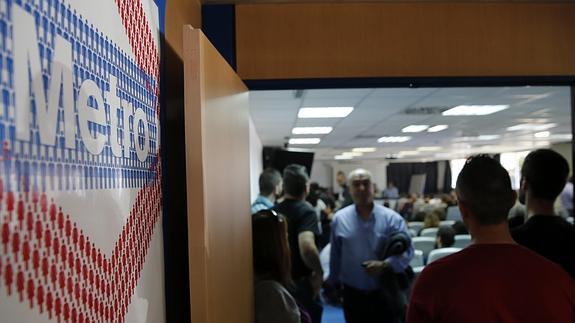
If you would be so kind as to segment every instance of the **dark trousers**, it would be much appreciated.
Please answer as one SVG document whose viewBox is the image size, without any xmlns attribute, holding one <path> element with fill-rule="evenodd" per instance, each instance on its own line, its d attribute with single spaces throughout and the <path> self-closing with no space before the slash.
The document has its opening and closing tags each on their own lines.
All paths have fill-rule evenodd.
<svg viewBox="0 0 575 323">
<path fill-rule="evenodd" d="M 347 323 L 378 323 L 395 322 L 393 315 L 390 310 L 388 305 L 384 303 L 379 291 L 364 291 L 345 285 L 343 286 L 343 307 L 345 319 Z"/>
<path fill-rule="evenodd" d="M 296 288 L 294 293 L 294 297 L 299 304 L 304 307 L 304 308 L 310 316 L 313 322 L 314 323 L 321 323 L 323 308 L 322 304 L 319 297 L 313 297 L 313 290 L 309 279 L 306 277 L 295 281 Z"/>
</svg>

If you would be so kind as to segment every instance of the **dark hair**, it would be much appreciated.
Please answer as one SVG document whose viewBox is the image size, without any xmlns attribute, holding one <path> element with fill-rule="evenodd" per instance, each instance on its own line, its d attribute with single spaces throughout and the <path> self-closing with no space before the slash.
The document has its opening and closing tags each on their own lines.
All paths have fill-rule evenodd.
<svg viewBox="0 0 575 323">
<path fill-rule="evenodd" d="M 463 168 L 458 177 L 456 188 L 458 199 L 461 203 L 465 204 L 479 224 L 484 225 L 489 225 L 498 224 L 506 221 L 509 211 L 515 202 L 515 196 L 508 173 L 499 162 L 487 155 L 478 155 L 468 158 Z"/>
<path fill-rule="evenodd" d="M 335 210 L 336 205 L 335 204 L 335 200 L 333 198 L 326 195 L 326 196 L 321 197 L 322 201 L 323 200 L 327 207 L 331 208 L 332 211 Z"/>
<path fill-rule="evenodd" d="M 314 208 L 316 207 L 321 193 L 319 184 L 315 182 L 314 182 L 310 184 L 309 193 L 306 199 Z"/>
<path fill-rule="evenodd" d="M 276 170 L 272 168 L 268 168 L 263 171 L 259 177 L 259 189 L 261 195 L 267 196 L 273 193 L 275 188 L 281 181 L 281 174 Z"/>
<path fill-rule="evenodd" d="M 253 258 L 254 273 L 258 276 L 265 279 L 272 279 L 289 288 L 292 285 L 290 251 L 287 236 L 287 222 L 283 216 L 270 209 L 257 212 L 252 217 L 252 236 Z"/>
<path fill-rule="evenodd" d="M 521 171 L 521 175 L 528 183 L 530 193 L 533 197 L 550 200 L 554 200 L 562 192 L 567 180 L 569 172 L 569 165 L 565 158 L 555 151 L 548 149 L 538 149 L 528 154 L 524 161 Z"/>
<path fill-rule="evenodd" d="M 307 174 L 304 166 L 299 165 L 295 164 L 292 164 L 287 166 L 284 170 L 283 177 L 283 188 L 284 192 L 294 197 L 300 197 L 304 194 L 309 178 Z"/>
<path fill-rule="evenodd" d="M 424 211 L 417 211 L 413 217 L 413 221 L 419 222 L 423 222 L 425 219 L 427 215 L 428 214 Z"/>
<path fill-rule="evenodd" d="M 441 242 L 441 247 L 445 248 L 453 246 L 454 243 L 455 231 L 452 227 L 448 226 L 440 226 L 437 232 L 437 236 Z"/>
<path fill-rule="evenodd" d="M 460 235 L 469 234 L 468 230 L 464 223 L 460 220 L 457 220 L 452 226 L 453 229 L 456 235 Z"/>
</svg>

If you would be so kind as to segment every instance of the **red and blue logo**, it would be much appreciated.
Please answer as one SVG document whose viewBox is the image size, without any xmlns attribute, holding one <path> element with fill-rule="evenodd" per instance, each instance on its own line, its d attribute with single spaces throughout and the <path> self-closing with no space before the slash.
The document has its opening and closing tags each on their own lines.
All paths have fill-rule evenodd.
<svg viewBox="0 0 575 323">
<path fill-rule="evenodd" d="M 161 168 L 159 154 L 159 55 L 153 32 L 141 2 L 137 0 L 117 0 L 115 5 L 129 43 L 129 50 L 123 49 L 63 0 L 0 1 L 0 141 L 3 145 L 0 150 L 0 296 L 16 299 L 41 315 L 58 321 L 79 322 L 124 321 L 147 255 L 155 228 L 161 213 Z M 75 192 L 76 199 L 95 190 L 131 190 L 135 194 L 129 213 L 117 215 L 124 221 L 111 251 L 103 250 L 75 218 L 81 215 L 72 214 L 53 197 L 60 192 Z"/>
</svg>

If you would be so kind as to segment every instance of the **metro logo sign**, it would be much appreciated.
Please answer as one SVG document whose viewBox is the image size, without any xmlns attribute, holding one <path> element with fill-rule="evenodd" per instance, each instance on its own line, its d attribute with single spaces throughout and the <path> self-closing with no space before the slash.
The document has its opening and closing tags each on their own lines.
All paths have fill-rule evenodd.
<svg viewBox="0 0 575 323">
<path fill-rule="evenodd" d="M 0 308 L 4 319 L 11 321 L 46 319 L 61 322 L 124 322 L 129 315 L 151 249 L 161 256 L 152 246 L 161 236 L 157 231 L 162 206 L 159 143 L 159 56 L 146 11 L 140 0 L 115 0 L 111 17 L 121 22 L 127 42 L 115 43 L 91 22 L 64 0 L 0 0 L 0 152 Z M 99 217 L 121 225 L 94 232 L 87 219 Z M 112 215 L 101 213 L 111 209 L 97 203 L 118 204 Z M 139 312 L 131 321 L 147 321 Z M 91 2 L 72 2 L 76 6 L 90 6 Z M 94 202 L 100 192 L 109 199 Z M 70 208 L 85 203 L 92 206 L 85 208 Z M 163 290 L 157 290 L 158 298 L 163 300 Z M 128 201 L 134 201 L 128 208 L 122 206 Z"/>
</svg>

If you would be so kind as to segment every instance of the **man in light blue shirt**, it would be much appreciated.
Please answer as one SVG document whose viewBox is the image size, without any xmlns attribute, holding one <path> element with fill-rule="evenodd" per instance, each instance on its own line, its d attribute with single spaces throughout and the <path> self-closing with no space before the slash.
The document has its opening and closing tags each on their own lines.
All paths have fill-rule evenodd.
<svg viewBox="0 0 575 323">
<path fill-rule="evenodd" d="M 261 210 L 269 209 L 273 207 L 277 197 L 281 195 L 282 182 L 282 178 L 280 173 L 276 170 L 272 168 L 268 168 L 262 172 L 259 178 L 259 189 L 260 193 L 254 201 L 251 206 L 251 213 L 254 214 Z"/>
<path fill-rule="evenodd" d="M 393 181 L 389 181 L 387 188 L 383 191 L 383 196 L 384 198 L 393 199 L 398 199 L 399 197 L 399 192 L 397 187 L 395 186 Z"/>
<path fill-rule="evenodd" d="M 351 194 L 354 204 L 339 210 L 333 219 L 332 226 L 330 264 L 330 281 L 335 284 L 341 283 L 343 287 L 344 314 L 347 323 L 395 322 L 392 312 L 389 308 L 391 304 L 383 304 L 383 299 L 379 297 L 381 289 L 387 287 L 381 285 L 381 276 L 384 271 L 390 270 L 396 273 L 404 272 L 414 254 L 412 244 L 403 254 L 385 259 L 378 259 L 382 248 L 388 238 L 395 233 L 402 232 L 408 234 L 407 227 L 402 217 L 390 209 L 374 203 L 374 194 L 372 182 L 372 175 L 364 169 L 357 169 L 350 174 L 349 179 Z"/>
</svg>

